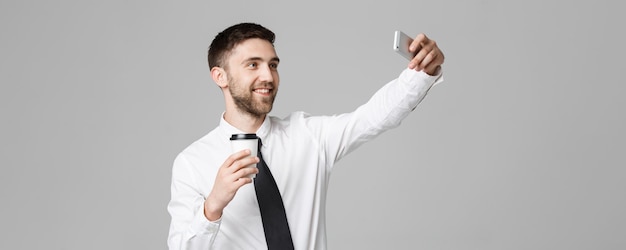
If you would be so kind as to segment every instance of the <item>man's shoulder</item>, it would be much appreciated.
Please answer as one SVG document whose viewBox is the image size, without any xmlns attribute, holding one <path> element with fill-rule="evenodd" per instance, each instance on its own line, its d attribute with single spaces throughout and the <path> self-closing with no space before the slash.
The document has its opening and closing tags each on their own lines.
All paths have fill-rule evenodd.
<svg viewBox="0 0 626 250">
<path fill-rule="evenodd" d="M 218 138 L 220 134 L 219 131 L 219 127 L 216 127 L 205 135 L 194 141 L 181 151 L 178 155 L 195 155 L 201 152 L 205 152 L 209 148 L 213 148 L 215 147 L 214 143 L 219 141 Z"/>
</svg>

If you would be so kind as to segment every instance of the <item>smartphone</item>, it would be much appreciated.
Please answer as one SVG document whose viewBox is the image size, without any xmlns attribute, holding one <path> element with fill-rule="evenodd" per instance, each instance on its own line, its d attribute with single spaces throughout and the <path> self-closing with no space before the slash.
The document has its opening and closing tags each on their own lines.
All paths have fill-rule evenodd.
<svg viewBox="0 0 626 250">
<path fill-rule="evenodd" d="M 413 40 L 413 39 L 404 33 L 400 31 L 395 31 L 394 40 L 394 50 L 401 55 L 409 60 L 411 60 L 415 57 L 416 53 L 412 53 L 409 51 L 409 47 Z"/>
</svg>

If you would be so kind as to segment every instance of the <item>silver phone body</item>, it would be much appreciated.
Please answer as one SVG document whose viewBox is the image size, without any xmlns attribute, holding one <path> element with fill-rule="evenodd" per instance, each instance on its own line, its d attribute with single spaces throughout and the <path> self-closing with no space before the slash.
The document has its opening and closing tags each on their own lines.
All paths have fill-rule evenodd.
<svg viewBox="0 0 626 250">
<path fill-rule="evenodd" d="M 412 60 L 416 54 L 417 53 L 412 53 L 409 51 L 409 47 L 413 40 L 413 39 L 404 33 L 400 31 L 395 31 L 394 38 L 394 51 L 395 51 L 401 55 L 409 60 Z"/>
</svg>

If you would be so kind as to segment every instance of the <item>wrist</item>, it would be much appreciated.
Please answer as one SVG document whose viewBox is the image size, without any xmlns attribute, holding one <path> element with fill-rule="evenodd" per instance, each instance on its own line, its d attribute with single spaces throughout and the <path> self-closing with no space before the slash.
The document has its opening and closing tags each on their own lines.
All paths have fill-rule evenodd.
<svg viewBox="0 0 626 250">
<path fill-rule="evenodd" d="M 221 218 L 223 210 L 222 208 L 215 208 L 217 207 L 213 206 L 213 203 L 209 202 L 209 199 L 206 199 L 204 203 L 204 215 L 209 221 L 213 222 L 218 220 Z"/>
<path fill-rule="evenodd" d="M 436 68 L 430 71 L 423 71 L 427 74 L 431 76 L 434 76 L 439 74 L 441 67 L 442 66 L 437 66 Z"/>
</svg>

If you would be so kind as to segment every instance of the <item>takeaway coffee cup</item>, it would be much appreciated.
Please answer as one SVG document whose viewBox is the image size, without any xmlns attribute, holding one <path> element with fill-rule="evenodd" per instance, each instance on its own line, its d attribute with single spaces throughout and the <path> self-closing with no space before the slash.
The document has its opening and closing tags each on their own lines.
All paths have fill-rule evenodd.
<svg viewBox="0 0 626 250">
<path fill-rule="evenodd" d="M 245 149 L 249 149 L 251 153 L 248 157 L 256 157 L 258 149 L 258 137 L 254 134 L 232 134 L 230 139 L 231 143 L 232 153 L 238 152 Z M 255 178 L 257 174 L 251 174 L 246 177 Z M 245 167 L 256 167 L 256 164 L 252 164 Z"/>
</svg>

